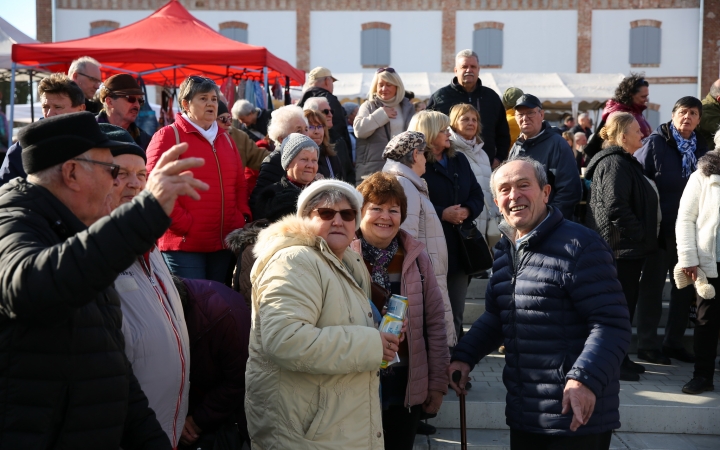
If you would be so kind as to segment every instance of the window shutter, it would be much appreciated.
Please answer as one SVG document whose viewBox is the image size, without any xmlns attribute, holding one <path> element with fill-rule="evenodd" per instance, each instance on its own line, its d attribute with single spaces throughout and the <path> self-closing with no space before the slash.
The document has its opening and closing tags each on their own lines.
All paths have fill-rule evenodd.
<svg viewBox="0 0 720 450">
<path fill-rule="evenodd" d="M 375 65 L 390 66 L 390 30 L 380 29 L 376 29 L 377 34 L 377 38 L 376 59 Z"/>
<path fill-rule="evenodd" d="M 365 66 L 366 65 L 374 65 L 375 56 L 377 49 L 377 35 L 376 33 L 377 29 L 368 29 L 362 31 L 361 54 L 361 64 Z"/>
<path fill-rule="evenodd" d="M 226 37 L 234 40 L 239 42 L 246 43 L 248 42 L 248 29 L 236 28 L 230 27 L 232 28 L 225 28 L 220 30 L 220 34 Z"/>
<path fill-rule="evenodd" d="M 660 64 L 661 60 L 661 29 L 654 27 L 643 27 L 645 30 L 645 55 L 646 64 Z"/>
<path fill-rule="evenodd" d="M 473 50 L 478 54 L 480 66 L 501 66 L 503 63 L 503 30 L 492 28 L 482 28 L 474 31 L 473 44 Z"/>
<path fill-rule="evenodd" d="M 630 28 L 630 64 L 646 64 L 645 59 L 645 27 Z"/>
</svg>

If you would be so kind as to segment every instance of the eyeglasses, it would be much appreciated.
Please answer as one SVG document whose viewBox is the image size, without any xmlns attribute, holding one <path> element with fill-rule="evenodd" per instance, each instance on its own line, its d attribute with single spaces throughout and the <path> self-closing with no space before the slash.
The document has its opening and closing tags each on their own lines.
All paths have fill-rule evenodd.
<svg viewBox="0 0 720 450">
<path fill-rule="evenodd" d="M 396 73 L 395 69 L 394 69 L 390 67 L 385 67 L 387 68 L 379 68 L 376 73 L 381 74 L 379 73 L 387 72 L 392 73 Z"/>
<path fill-rule="evenodd" d="M 200 76 L 197 76 L 193 75 L 188 77 L 190 80 L 196 83 L 210 83 L 214 84 L 216 83 L 212 80 L 208 78 Z"/>
<path fill-rule="evenodd" d="M 122 98 L 126 100 L 129 103 L 133 104 L 137 102 L 142 106 L 145 102 L 145 100 L 142 96 L 126 95 L 112 95 L 111 98 L 115 99 Z"/>
<path fill-rule="evenodd" d="M 309 125 L 308 128 L 311 131 L 322 130 L 324 129 L 324 125 Z"/>
<path fill-rule="evenodd" d="M 99 79 L 88 75 L 80 72 L 75 72 L 87 78 L 93 82 L 93 83 L 102 84 L 102 80 Z"/>
<path fill-rule="evenodd" d="M 329 109 L 324 109 L 319 111 L 326 115 L 332 115 L 332 111 Z"/>
<path fill-rule="evenodd" d="M 534 117 L 538 114 L 538 111 L 530 111 L 532 112 L 524 113 L 515 113 L 516 118 L 520 118 L 521 119 L 525 118 L 530 119 Z"/>
<path fill-rule="evenodd" d="M 217 120 L 218 120 L 224 124 L 231 123 L 232 119 L 232 117 L 218 117 Z"/>
<path fill-rule="evenodd" d="M 120 170 L 121 168 L 120 166 L 115 164 L 102 162 L 94 160 L 87 159 L 81 158 L 73 158 L 73 160 L 87 162 L 104 166 L 109 167 L 111 168 L 110 173 L 113 179 L 117 178 Z"/>
<path fill-rule="evenodd" d="M 356 221 L 357 211 L 353 209 L 335 210 L 330 208 L 318 208 L 313 211 L 317 211 L 318 215 L 322 220 L 327 221 L 333 220 L 335 216 L 339 213 L 343 221 L 348 222 Z"/>
</svg>

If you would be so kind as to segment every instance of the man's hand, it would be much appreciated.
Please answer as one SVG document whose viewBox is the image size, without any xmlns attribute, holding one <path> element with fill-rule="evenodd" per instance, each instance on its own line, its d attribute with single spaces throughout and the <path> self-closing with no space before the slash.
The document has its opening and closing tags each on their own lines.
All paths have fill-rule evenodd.
<svg viewBox="0 0 720 450">
<path fill-rule="evenodd" d="M 178 196 L 186 195 L 196 200 L 201 199 L 198 190 L 205 191 L 209 189 L 209 185 L 195 178 L 189 169 L 195 168 L 204 165 L 204 158 L 189 158 L 178 160 L 179 156 L 189 148 L 186 142 L 172 147 L 162 155 L 148 177 L 148 181 L 145 189 L 151 193 L 161 205 L 165 213 L 170 216 Z"/>
<path fill-rule="evenodd" d="M 383 360 L 388 362 L 392 361 L 395 357 L 395 355 L 399 348 L 399 339 L 395 334 L 385 332 L 381 332 L 380 335 L 383 347 Z"/>
<path fill-rule="evenodd" d="M 433 414 L 437 414 L 439 410 L 442 403 L 444 394 L 442 392 L 430 390 L 426 399 L 423 405 L 423 409 L 426 413 Z"/>
<path fill-rule="evenodd" d="M 468 394 L 464 387 L 469 379 L 469 375 L 471 368 L 467 363 L 460 361 L 453 361 L 450 365 L 447 371 L 449 383 L 450 387 L 454 390 L 458 396 Z M 452 376 L 455 371 L 461 371 L 461 377 L 459 383 L 457 384 L 453 381 Z"/>
<path fill-rule="evenodd" d="M 562 408 L 561 414 L 567 414 L 572 408 L 573 418 L 569 429 L 574 432 L 581 426 L 587 424 L 594 410 L 596 399 L 595 394 L 588 388 L 580 382 L 575 380 L 568 380 L 563 393 Z"/>
<path fill-rule="evenodd" d="M 199 437 L 202 431 L 197 425 L 192 417 L 193 416 L 187 416 L 185 422 L 180 439 L 180 443 L 188 446 L 193 444 Z"/>
</svg>

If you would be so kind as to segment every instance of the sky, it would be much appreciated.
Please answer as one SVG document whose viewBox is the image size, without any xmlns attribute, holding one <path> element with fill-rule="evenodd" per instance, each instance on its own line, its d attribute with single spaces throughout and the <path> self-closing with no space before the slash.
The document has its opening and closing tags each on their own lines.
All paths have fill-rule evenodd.
<svg viewBox="0 0 720 450">
<path fill-rule="evenodd" d="M 0 16 L 19 30 L 32 38 L 36 38 L 36 4 L 35 0 L 0 0 Z"/>
</svg>

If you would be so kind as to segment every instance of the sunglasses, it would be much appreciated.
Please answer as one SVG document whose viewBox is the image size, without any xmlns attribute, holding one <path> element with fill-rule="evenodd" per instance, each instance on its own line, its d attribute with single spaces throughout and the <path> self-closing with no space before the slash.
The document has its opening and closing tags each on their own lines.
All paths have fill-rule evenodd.
<svg viewBox="0 0 720 450">
<path fill-rule="evenodd" d="M 217 120 L 218 120 L 224 124 L 231 123 L 232 119 L 232 117 L 218 117 Z"/>
<path fill-rule="evenodd" d="M 111 168 L 110 173 L 113 179 L 117 179 L 121 167 L 115 164 L 102 162 L 94 160 L 87 159 L 81 158 L 73 158 L 73 160 L 80 161 L 88 162 L 94 164 L 105 166 Z"/>
<path fill-rule="evenodd" d="M 190 80 L 196 83 L 210 83 L 215 84 L 215 82 L 209 78 L 198 76 L 193 75 L 188 77 Z"/>
<path fill-rule="evenodd" d="M 318 208 L 313 211 L 317 211 L 319 216 L 322 220 L 327 221 L 333 220 L 337 213 L 339 213 L 343 221 L 348 222 L 356 221 L 357 211 L 353 209 L 335 210 L 330 208 Z"/>
<path fill-rule="evenodd" d="M 308 128 L 311 131 L 319 130 L 323 130 L 324 129 L 324 125 L 309 125 Z"/>
<path fill-rule="evenodd" d="M 392 67 L 388 67 L 386 68 L 379 68 L 376 73 L 381 74 L 379 73 L 387 72 L 392 73 L 396 73 L 395 69 L 391 68 Z"/>
<path fill-rule="evenodd" d="M 137 102 L 142 106 L 145 102 L 145 100 L 142 96 L 126 95 L 114 95 L 110 98 L 116 99 L 120 98 L 124 98 L 127 102 L 133 104 Z"/>
<path fill-rule="evenodd" d="M 329 109 L 324 109 L 319 111 L 326 115 L 332 115 L 332 111 Z"/>
<path fill-rule="evenodd" d="M 99 79 L 88 75 L 80 72 L 75 72 L 87 78 L 93 82 L 94 83 L 98 84 L 102 84 L 102 80 Z"/>
</svg>

